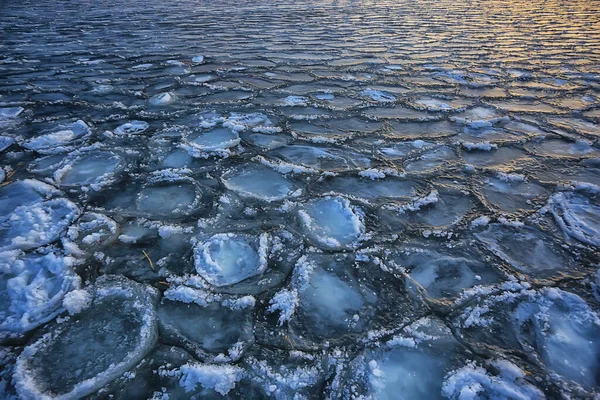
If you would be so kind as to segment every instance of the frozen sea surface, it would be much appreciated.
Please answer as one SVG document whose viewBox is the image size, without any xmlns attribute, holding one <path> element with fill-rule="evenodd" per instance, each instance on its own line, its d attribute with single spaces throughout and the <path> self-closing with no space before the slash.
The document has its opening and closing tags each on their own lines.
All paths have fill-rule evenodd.
<svg viewBox="0 0 600 400">
<path fill-rule="evenodd" d="M 597 0 L 551 1 L 445 0 L 319 1 L 65 0 L 51 1 L 3 1 L 0 17 L 0 399 L 463 399 L 600 399 L 600 4 Z"/>
</svg>

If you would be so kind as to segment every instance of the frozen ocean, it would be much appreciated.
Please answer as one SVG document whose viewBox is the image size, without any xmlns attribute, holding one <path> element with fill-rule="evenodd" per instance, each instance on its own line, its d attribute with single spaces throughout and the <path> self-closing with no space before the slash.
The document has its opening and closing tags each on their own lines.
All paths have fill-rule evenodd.
<svg viewBox="0 0 600 400">
<path fill-rule="evenodd" d="M 212 0 L 0 0 L 0 399 L 186 399 L 288 399 L 459 400 L 600 399 L 600 0 Z"/>
</svg>

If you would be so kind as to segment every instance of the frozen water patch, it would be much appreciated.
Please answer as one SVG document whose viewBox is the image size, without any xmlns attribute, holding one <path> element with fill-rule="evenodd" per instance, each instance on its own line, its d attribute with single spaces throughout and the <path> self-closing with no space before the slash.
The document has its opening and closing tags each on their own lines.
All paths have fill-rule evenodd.
<svg viewBox="0 0 600 400">
<path fill-rule="evenodd" d="M 470 127 L 476 129 L 490 127 L 500 122 L 508 122 L 510 119 L 506 116 L 502 116 L 495 109 L 480 107 L 475 107 L 455 116 L 450 117 L 451 120 Z"/>
<path fill-rule="evenodd" d="M 202 206 L 202 199 L 203 195 L 202 191 L 195 181 L 190 178 L 180 177 L 162 177 L 158 174 L 158 178 L 148 181 L 137 195 L 136 202 L 136 207 L 139 212 L 148 217 L 153 219 L 162 218 L 175 218 L 192 214 Z"/>
<path fill-rule="evenodd" d="M 491 369 L 496 370 L 492 373 L 487 369 L 479 366 L 472 362 L 461 368 L 451 372 L 446 376 L 442 389 L 443 395 L 449 399 L 465 400 L 470 399 L 476 400 L 485 399 L 541 400 L 546 398 L 542 392 L 526 380 L 526 373 L 514 364 L 506 360 L 498 359 L 490 362 Z"/>
<path fill-rule="evenodd" d="M 13 144 L 15 143 L 15 139 L 11 137 L 7 136 L 0 136 L 0 153 L 7 149 Z"/>
<path fill-rule="evenodd" d="M 237 146 L 241 141 L 238 132 L 225 128 L 215 128 L 213 130 L 191 134 L 186 136 L 183 147 L 194 157 L 203 158 L 207 158 L 211 155 L 217 155 L 226 156 L 230 154 L 230 148 Z"/>
<path fill-rule="evenodd" d="M 80 140 L 90 136 L 91 131 L 89 127 L 85 122 L 79 120 L 74 123 L 64 127 L 64 129 L 58 131 L 40 135 L 28 140 L 23 143 L 23 147 L 37 152 L 43 154 L 51 154 L 67 152 L 73 150 Z"/>
<path fill-rule="evenodd" d="M 394 102 L 396 101 L 396 97 L 392 95 L 378 90 L 370 89 L 366 89 L 361 92 L 361 95 L 370 99 L 376 102 L 381 102 L 385 103 Z"/>
<path fill-rule="evenodd" d="M 130 135 L 136 135 L 140 134 L 144 132 L 149 128 L 149 124 L 144 121 L 139 121 L 135 120 L 135 121 L 128 122 L 117 127 L 114 131 L 115 134 L 123 136 Z"/>
<path fill-rule="evenodd" d="M 157 292 L 148 286 L 135 283 L 124 278 L 114 277 L 101 277 L 94 286 L 88 289 L 94 299 L 88 309 L 61 323 L 51 325 L 46 333 L 28 345 L 18 358 L 13 377 L 19 396 L 26 399 L 59 397 L 65 399 L 73 399 L 85 397 L 121 375 L 135 365 L 150 351 L 157 341 L 157 319 L 155 307 Z"/>
<path fill-rule="evenodd" d="M 0 312 L 0 339 L 25 333 L 52 319 L 63 310 L 62 305 L 65 295 L 80 286 L 80 278 L 73 270 L 78 261 L 75 257 L 62 255 L 59 251 L 52 250 L 39 254 L 26 254 L 18 250 L 0 253 L 0 301 L 2 305 Z"/>
<path fill-rule="evenodd" d="M 499 178 L 487 178 L 481 188 L 481 191 L 486 201 L 496 207 L 505 212 L 511 213 L 533 208 L 533 200 L 540 198 L 548 194 L 548 191 L 543 187 L 535 183 L 524 180 L 511 180 Z"/>
<path fill-rule="evenodd" d="M 538 351 L 546 366 L 558 374 L 587 388 L 598 387 L 598 372 L 600 368 L 600 320 L 595 312 L 578 296 L 558 289 L 550 288 L 542 290 L 528 300 L 521 302 L 513 312 L 515 327 L 521 344 L 527 349 L 532 349 Z"/>
<path fill-rule="evenodd" d="M 487 285 L 498 283 L 501 279 L 501 275 L 472 250 L 467 242 L 454 243 L 453 248 L 447 248 L 422 245 L 417 243 L 403 245 L 398 249 L 392 252 L 390 264 L 395 266 L 400 270 L 406 271 L 410 278 L 423 288 L 428 297 L 435 299 L 454 298 L 458 296 L 466 289 L 481 285 Z"/>
<path fill-rule="evenodd" d="M 244 197 L 252 198 L 268 202 L 279 201 L 283 200 L 291 196 L 295 196 L 300 194 L 296 185 L 284 176 L 270 168 L 259 164 L 246 164 L 235 168 L 225 173 L 221 178 L 226 188 L 239 194 Z"/>
<path fill-rule="evenodd" d="M 600 153 L 590 142 L 583 140 L 572 142 L 560 139 L 549 139 L 542 141 L 534 141 L 524 146 L 526 149 L 537 155 L 545 157 L 568 157 L 573 158 L 592 157 L 596 157 L 600 156 Z"/>
<path fill-rule="evenodd" d="M 74 241 L 80 249 L 89 250 L 105 246 L 117 239 L 118 231 L 118 225 L 115 221 L 103 214 L 89 212 L 84 214 L 78 219 L 77 224 L 72 225 L 68 228 L 67 235 L 68 239 Z"/>
<path fill-rule="evenodd" d="M 490 224 L 486 231 L 474 234 L 489 250 L 520 271 L 534 276 L 547 275 L 559 271 L 564 271 L 574 266 L 563 249 L 555 244 L 552 237 L 530 226 L 506 226 L 502 224 Z"/>
<path fill-rule="evenodd" d="M 246 349 L 254 340 L 251 308 L 254 302 L 240 306 L 236 306 L 237 302 L 230 300 L 221 300 L 221 296 L 208 293 L 201 290 L 183 286 L 173 286 L 167 290 L 158 310 L 160 329 L 161 335 L 166 342 L 182 347 L 203 360 L 211 362 L 226 362 L 238 360 L 243 354 Z"/>
<path fill-rule="evenodd" d="M 99 150 L 91 150 L 91 151 L 73 155 L 68 158 L 63 162 L 63 166 L 54 173 L 54 180 L 60 187 L 78 187 L 89 186 L 94 189 L 114 183 L 116 178 L 125 166 L 124 160 L 117 154 L 112 152 Z"/>
<path fill-rule="evenodd" d="M 404 167 L 407 172 L 424 173 L 428 173 L 453 161 L 457 160 L 457 157 L 453 150 L 445 146 L 440 146 L 432 149 L 427 149 L 417 157 L 404 163 Z"/>
<path fill-rule="evenodd" d="M 325 198 L 313 200 L 305 204 L 298 212 L 300 223 L 305 234 L 310 241 L 317 246 L 324 249 L 331 250 L 352 249 L 357 247 L 365 233 L 365 229 L 362 212 L 351 205 L 349 201 L 340 197 L 325 197 Z"/>
<path fill-rule="evenodd" d="M 155 95 L 149 99 L 149 103 L 154 106 L 163 106 L 168 105 L 174 102 L 175 98 L 173 94 L 172 93 L 166 92 L 167 93 L 162 93 Z"/>
<path fill-rule="evenodd" d="M 557 223 L 565 233 L 579 240 L 584 243 L 596 246 L 600 246 L 600 207 L 590 198 L 578 193 L 570 192 L 564 192 L 553 195 L 550 199 L 547 207 L 552 213 Z"/>
<path fill-rule="evenodd" d="M 303 167 L 308 168 L 334 172 L 368 168 L 372 164 L 370 159 L 356 152 L 349 150 L 334 148 L 303 146 L 295 145 L 283 147 L 273 151 L 273 154 L 281 157 L 286 161 L 294 165 L 299 165 Z"/>
<path fill-rule="evenodd" d="M 194 261 L 197 272 L 210 284 L 216 286 L 226 286 L 235 284 L 253 276 L 260 274 L 267 268 L 269 239 L 269 235 L 263 233 L 259 238 L 243 234 L 228 233 L 215 235 L 205 240 L 198 242 L 194 249 Z"/>
<path fill-rule="evenodd" d="M 385 179 L 376 181 L 354 177 L 335 177 L 320 182 L 314 187 L 322 194 L 331 194 L 342 195 L 350 198 L 369 202 L 373 201 L 400 200 L 408 200 L 414 197 L 423 190 L 423 185 L 416 181 L 404 179 L 386 177 Z"/>
<path fill-rule="evenodd" d="M 11 214 L 0 217 L 0 250 L 19 249 L 27 250 L 51 243 L 58 239 L 79 214 L 79 209 L 75 204 L 64 198 L 49 199 L 15 207 Z"/>
<path fill-rule="evenodd" d="M 440 320 L 432 318 L 423 318 L 404 328 L 401 333 L 381 347 L 366 350 L 352 361 L 348 369 L 336 377 L 333 385 L 335 389 L 332 397 L 341 398 L 363 398 L 387 400 L 396 399 L 442 399 L 442 388 L 445 374 L 454 369 L 454 365 L 462 357 L 456 353 L 464 350 L 454 338 L 449 330 Z"/>
</svg>

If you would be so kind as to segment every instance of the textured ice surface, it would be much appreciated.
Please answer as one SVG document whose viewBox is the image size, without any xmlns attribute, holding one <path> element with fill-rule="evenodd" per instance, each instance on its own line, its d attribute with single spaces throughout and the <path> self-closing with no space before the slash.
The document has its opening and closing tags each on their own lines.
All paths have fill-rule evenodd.
<svg viewBox="0 0 600 400">
<path fill-rule="evenodd" d="M 0 250 L 17 249 L 27 250 L 51 243 L 59 238 L 67 228 L 78 216 L 80 212 L 78 207 L 73 202 L 61 197 L 51 198 L 60 192 L 50 186 L 34 180 L 17 181 L 1 189 L 4 200 L 0 210 L 5 211 L 0 217 Z"/>
<path fill-rule="evenodd" d="M 54 173 L 54 179 L 60 186 L 71 187 L 78 187 L 88 185 L 101 186 L 107 183 L 117 174 L 122 166 L 123 161 L 117 154 L 106 151 L 90 151 L 75 157 Z"/>
<path fill-rule="evenodd" d="M 24 382 L 47 396 L 98 399 L 230 399 L 489 398 L 593 399 L 600 396 L 596 345 L 600 254 L 600 37 L 598 5 L 587 0 L 499 2 L 381 0 L 376 2 L 226 0 L 211 2 L 136 0 L 127 1 L 4 1 L 0 15 L 0 222 L 0 399 L 44 398 L 24 388 Z M 160 333 L 133 352 L 142 313 Z M 129 288 L 98 306 L 101 286 Z M 138 292 L 154 287 L 151 302 Z"/>
<path fill-rule="evenodd" d="M 54 132 L 43 134 L 30 139 L 23 144 L 25 148 L 36 151 L 43 154 L 52 153 L 58 153 L 68 151 L 73 149 L 73 141 L 90 134 L 90 129 L 83 121 L 79 120 L 78 121 Z"/>
<path fill-rule="evenodd" d="M 570 261 L 567 253 L 557 244 L 555 238 L 535 228 L 526 225 L 513 227 L 500 224 L 491 224 L 485 231 L 476 234 L 477 238 L 488 247 L 488 249 L 518 270 L 532 275 L 550 273 L 556 271 L 568 270 L 574 263 Z"/>
<path fill-rule="evenodd" d="M 157 318 L 155 308 L 156 290 L 120 277 L 105 277 L 90 289 L 93 297 L 92 303 L 88 309 L 64 322 L 51 324 L 47 332 L 29 344 L 23 351 L 17 361 L 14 376 L 16 388 L 21 398 L 80 398 L 92 393 L 104 385 L 116 378 L 139 362 L 153 347 L 157 339 Z"/>
<path fill-rule="evenodd" d="M 197 272 L 209 283 L 216 286 L 223 286 L 235 284 L 245 279 L 261 273 L 266 269 L 268 252 L 269 236 L 265 234 L 255 237 L 243 234 L 225 233 L 227 234 L 218 234 L 204 240 L 200 238 L 194 250 L 194 262 Z"/>
<path fill-rule="evenodd" d="M 24 333 L 54 318 L 62 309 L 62 303 L 66 294 L 80 286 L 80 277 L 73 271 L 78 259 L 71 256 L 66 256 L 58 251 L 51 250 L 44 254 L 26 254 L 18 250 L 0 252 L 0 281 L 2 309 L 0 313 L 0 339 Z"/>
<path fill-rule="evenodd" d="M 302 206 L 298 213 L 298 217 L 304 233 L 311 242 L 321 248 L 335 250 L 356 248 L 358 244 L 365 232 L 365 227 L 361 211 L 359 209 L 352 207 L 349 201 L 340 197 L 325 197 L 325 198 L 314 200 Z"/>
<path fill-rule="evenodd" d="M 288 179 L 272 169 L 262 165 L 251 164 L 249 165 L 242 165 L 235 169 L 223 175 L 223 182 L 226 187 L 242 196 L 270 202 L 282 200 L 296 193 L 296 186 Z"/>
<path fill-rule="evenodd" d="M 253 341 L 253 326 L 251 316 L 252 301 L 248 307 L 242 302 L 240 306 L 235 306 L 235 302 L 219 301 L 220 297 L 210 296 L 200 290 L 181 286 L 168 289 L 158 311 L 161 334 L 166 342 L 183 347 L 191 353 L 204 360 L 221 362 L 239 359 L 248 345 Z"/>
</svg>

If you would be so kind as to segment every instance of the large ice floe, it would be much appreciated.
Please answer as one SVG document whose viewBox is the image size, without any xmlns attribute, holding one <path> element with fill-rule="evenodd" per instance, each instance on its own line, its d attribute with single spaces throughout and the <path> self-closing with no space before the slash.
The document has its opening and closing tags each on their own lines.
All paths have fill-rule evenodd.
<svg viewBox="0 0 600 400">
<path fill-rule="evenodd" d="M 0 399 L 173 400 L 243 399 L 307 400 L 446 399 L 459 400 L 600 399 L 600 44 L 600 16 L 593 1 L 541 2 L 379 0 L 375 2 L 279 1 L 212 1 L 192 8 L 190 1 L 74 1 L 2 1 L 0 59 Z"/>
<path fill-rule="evenodd" d="M 365 235 L 365 226 L 362 211 L 357 208 L 352 206 L 348 200 L 341 197 L 325 197 L 323 198 L 314 200 L 302 206 L 298 211 L 298 219 L 304 233 L 310 242 L 321 248 L 333 250 L 356 248 Z"/>
<path fill-rule="evenodd" d="M 18 395 L 26 399 L 55 398 L 74 399 L 83 397 L 92 393 L 133 367 L 152 349 L 157 339 L 156 291 L 149 287 L 118 277 L 101 278 L 93 287 L 86 289 L 92 299 L 79 312 L 61 323 L 50 324 L 51 329 L 25 347 L 16 363 L 14 377 Z"/>
</svg>

